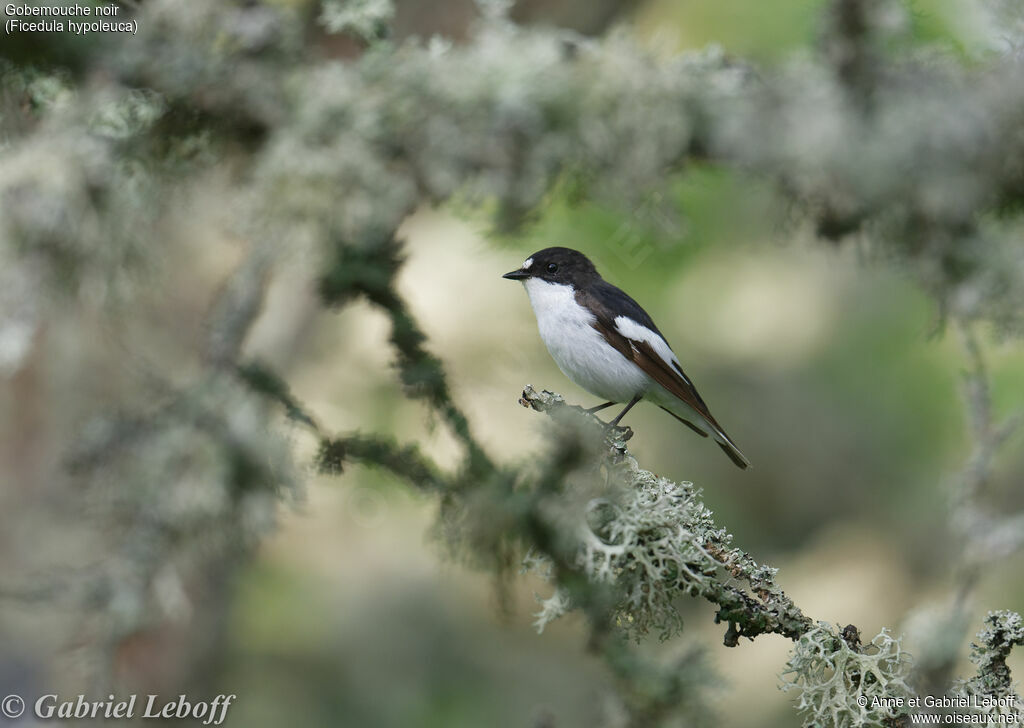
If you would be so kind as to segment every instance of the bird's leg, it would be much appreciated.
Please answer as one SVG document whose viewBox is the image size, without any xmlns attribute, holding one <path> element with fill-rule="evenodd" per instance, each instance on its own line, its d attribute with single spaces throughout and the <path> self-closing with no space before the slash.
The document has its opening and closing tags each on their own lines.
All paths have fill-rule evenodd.
<svg viewBox="0 0 1024 728">
<path fill-rule="evenodd" d="M 643 395 L 642 393 L 637 393 L 619 414 L 606 425 L 605 430 L 606 432 L 617 426 L 619 422 L 629 410 L 635 406 L 641 399 Z"/>
<path fill-rule="evenodd" d="M 589 414 L 593 414 L 615 404 L 615 402 L 609 401 L 591 408 L 588 408 L 583 411 Z"/>
</svg>

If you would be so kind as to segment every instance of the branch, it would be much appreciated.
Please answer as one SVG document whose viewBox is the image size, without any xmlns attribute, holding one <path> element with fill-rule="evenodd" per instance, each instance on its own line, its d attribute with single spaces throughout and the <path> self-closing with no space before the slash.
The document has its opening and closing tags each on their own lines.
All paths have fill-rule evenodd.
<svg viewBox="0 0 1024 728">
<path fill-rule="evenodd" d="M 602 582 L 614 578 L 626 584 L 626 600 L 616 607 L 620 623 L 630 624 L 626 628 L 639 636 L 649 628 L 657 626 L 665 637 L 680 625 L 671 601 L 682 592 L 699 596 L 718 606 L 716 621 L 728 624 L 724 645 L 736 646 L 740 637 L 752 638 L 769 632 L 796 640 L 814 625 L 775 583 L 776 569 L 759 564 L 742 550 L 731 547 L 732 536 L 716 524 L 691 483 L 672 483 L 641 468 L 628 452 L 621 430 L 614 433 L 600 464 L 615 479 L 627 499 L 617 505 L 618 517 L 584 533 L 589 537 L 578 548 L 588 577 Z M 595 430 L 601 429 L 600 421 L 578 407 L 567 405 L 561 396 L 547 391 L 538 393 L 528 385 L 519 400 L 522 405 L 548 414 L 562 425 L 574 417 Z M 629 501 L 629 493 L 642 493 L 636 501 Z"/>
<path fill-rule="evenodd" d="M 997 422 L 992 411 L 990 380 L 978 338 L 971 324 L 958 319 L 958 327 L 970 367 L 964 375 L 964 391 L 972 449 L 953 497 L 951 522 L 963 541 L 962 587 L 960 601 L 964 602 L 983 568 L 995 558 L 1008 556 L 1024 542 L 1024 514 L 1001 515 L 985 507 L 983 501 L 999 452 L 1024 421 L 1024 412 L 1016 412 Z"/>
<path fill-rule="evenodd" d="M 495 466 L 472 435 L 468 419 L 452 398 L 444 369 L 439 359 L 424 348 L 426 337 L 402 298 L 395 289 L 394 280 L 404 261 L 401 242 L 391 233 L 369 235 L 358 243 L 337 239 L 332 247 L 332 257 L 319 283 L 319 291 L 324 305 L 338 307 L 361 295 L 384 310 L 391 320 L 391 342 L 398 355 L 396 363 L 405 392 L 411 398 L 425 400 L 430 407 L 443 418 L 466 449 L 468 457 L 466 467 L 470 474 L 482 475 L 495 470 Z"/>
<path fill-rule="evenodd" d="M 801 689 L 807 706 L 893 721 L 899 712 L 886 706 L 863 710 L 857 699 L 910 694 L 905 682 L 910 664 L 898 641 L 884 632 L 862 649 L 857 630 L 852 625 L 843 630 L 809 620 L 777 585 L 774 571 L 731 545 L 731 536 L 715 523 L 691 482 L 675 483 L 641 469 L 626 447 L 629 428 L 617 428 L 605 436 L 603 423 L 577 406 L 567 405 L 560 395 L 525 388 L 519 403 L 551 417 L 548 449 L 537 473 L 493 471 L 472 490 L 463 487 L 458 474 L 446 475 L 413 447 L 402 447 L 389 440 L 354 436 L 323 444 L 319 463 L 329 471 L 340 472 L 346 460 L 384 467 L 417 488 L 438 492 L 447 511 L 457 516 L 441 523 L 476 557 L 490 552 L 492 565 L 509 555 L 501 549 L 515 543 L 529 566 L 544 573 L 555 585 L 555 593 L 543 603 L 537 622 L 539 628 L 572 609 L 581 609 L 588 619 L 591 649 L 605 660 L 618 680 L 620 697 L 636 725 L 660 725 L 661 720 L 684 711 L 701 711 L 693 690 L 706 671 L 696 654 L 667 666 L 647 659 L 627 642 L 655 631 L 664 640 L 683 627 L 674 601 L 684 594 L 705 599 L 718 607 L 716 620 L 728 624 L 724 644 L 736 647 L 740 638 L 775 633 L 796 641 L 787 684 Z M 839 692 L 822 687 L 838 681 L 849 687 Z"/>
<path fill-rule="evenodd" d="M 949 525 L 959 541 L 960 551 L 954 563 L 954 588 L 948 604 L 937 618 L 921 611 L 918 642 L 922 645 L 916 668 L 919 684 L 925 694 L 939 695 L 949 691 L 957 664 L 961 658 L 961 644 L 971 618 L 971 601 L 981 577 L 990 565 L 1009 556 L 1024 545 L 1024 513 L 1002 515 L 984 503 L 999 452 L 1023 420 L 1020 411 L 998 422 L 993 414 L 990 379 L 979 338 L 972 322 L 956 317 L 954 321 L 961 340 L 968 366 L 963 375 L 963 398 L 971 449 L 965 464 L 955 479 L 949 501 Z"/>
<path fill-rule="evenodd" d="M 236 367 L 244 341 L 262 308 L 265 297 L 267 280 L 270 273 L 273 256 L 272 249 L 265 243 L 257 243 L 227 281 L 217 297 L 207 318 L 206 327 L 206 339 L 203 352 L 205 360 L 214 368 Z"/>
<path fill-rule="evenodd" d="M 988 716 L 1013 716 L 1018 723 L 1024 715 L 1024 703 L 1014 690 L 1013 682 L 1006 661 L 1013 647 L 1024 646 L 1024 621 L 1018 613 L 1007 611 L 988 612 L 985 621 L 986 626 L 977 635 L 979 642 L 971 645 L 971 661 L 978 666 L 978 674 L 967 681 L 958 682 L 954 687 L 954 693 L 969 700 L 970 712 Z M 992 719 L 989 724 L 1007 722 Z"/>
</svg>

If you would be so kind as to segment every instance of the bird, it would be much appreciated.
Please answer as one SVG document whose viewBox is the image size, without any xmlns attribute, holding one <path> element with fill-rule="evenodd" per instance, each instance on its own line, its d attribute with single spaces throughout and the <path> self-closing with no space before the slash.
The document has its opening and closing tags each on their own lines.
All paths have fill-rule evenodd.
<svg viewBox="0 0 1024 728">
<path fill-rule="evenodd" d="M 522 282 L 534 311 L 540 335 L 556 364 L 569 379 L 588 392 L 607 401 L 585 411 L 592 414 L 616 404 L 626 403 L 625 408 L 606 425 L 606 430 L 615 427 L 638 402 L 645 399 L 652 402 L 703 437 L 711 436 L 735 465 L 742 469 L 749 467 L 749 461 L 715 419 L 666 340 L 647 312 L 625 292 L 602 278 L 593 263 L 580 251 L 564 247 L 549 247 L 533 253 L 518 269 L 505 274 L 503 278 Z"/>
</svg>

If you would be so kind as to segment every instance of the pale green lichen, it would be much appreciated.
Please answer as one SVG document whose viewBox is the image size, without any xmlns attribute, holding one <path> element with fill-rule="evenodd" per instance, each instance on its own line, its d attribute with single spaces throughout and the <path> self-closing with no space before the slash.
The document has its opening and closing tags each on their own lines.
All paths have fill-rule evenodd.
<svg viewBox="0 0 1024 728">
<path fill-rule="evenodd" d="M 624 631 L 638 637 L 654 629 L 665 639 L 682 629 L 682 619 L 672 600 L 687 592 L 696 594 L 715 571 L 716 564 L 703 548 L 694 532 L 710 523 L 710 513 L 699 500 L 692 483 L 675 483 L 638 469 L 630 457 L 626 469 L 633 478 L 631 487 L 617 500 L 595 498 L 587 504 L 576 527 L 579 546 L 576 565 L 594 582 L 615 585 L 620 599 L 613 615 L 615 621 Z M 556 590 L 555 595 L 544 601 L 536 622 L 539 630 L 572 607 L 567 594 Z"/>
<path fill-rule="evenodd" d="M 900 639 L 893 638 L 885 628 L 868 644 L 861 647 L 856 640 L 847 640 L 831 625 L 821 622 L 801 636 L 792 650 L 785 671 L 781 674 L 783 691 L 800 690 L 797 707 L 804 718 L 804 725 L 809 727 L 852 728 L 859 726 L 877 725 L 906 713 L 908 700 L 913 694 L 907 682 L 911 667 L 910 657 L 902 648 Z"/>
<path fill-rule="evenodd" d="M 373 40 L 386 34 L 386 30 L 394 15 L 395 9 L 392 0 L 324 0 L 318 21 L 329 33 L 350 33 L 366 40 Z"/>
<path fill-rule="evenodd" d="M 741 635 L 751 638 L 766 631 L 796 637 L 811 624 L 774 583 L 776 569 L 759 564 L 747 554 L 730 546 L 732 537 L 715 523 L 713 515 L 700 498 L 700 492 L 691 482 L 673 482 L 641 468 L 624 444 L 631 434 L 625 427 L 606 434 L 598 421 L 551 392 L 539 392 L 527 386 L 519 403 L 550 415 L 560 427 L 579 427 L 584 435 L 599 435 L 605 443 L 599 471 L 587 470 L 575 476 L 585 484 L 576 486 L 572 495 L 561 493 L 545 509 L 563 531 L 575 535 L 573 565 L 591 581 L 612 588 L 615 602 L 611 610 L 612 621 L 626 634 L 637 639 L 653 631 L 664 640 L 682 629 L 682 618 L 673 601 L 683 595 L 705 598 L 719 607 L 717 619 L 728 624 L 726 644 L 734 647 Z M 544 602 L 536 623 L 540 629 L 575 606 L 567 593 L 557 594 Z M 531 552 L 528 565 L 550 576 L 550 565 Z"/>
<path fill-rule="evenodd" d="M 542 633 L 548 624 L 569 612 L 572 608 L 571 600 L 566 591 L 560 588 L 556 588 L 552 595 L 546 598 L 537 597 L 541 608 L 534 616 L 534 624 L 537 629 L 538 633 Z"/>
<path fill-rule="evenodd" d="M 166 103 L 160 95 L 146 90 L 130 90 L 98 105 L 89 122 L 90 131 L 98 136 L 114 139 L 124 139 L 148 131 L 152 126 L 166 111 Z"/>
<path fill-rule="evenodd" d="M 1024 721 L 1024 702 L 1016 691 L 1007 665 L 1006 659 L 1013 647 L 1024 645 L 1024 620 L 1018 612 L 1004 611 L 989 612 L 985 621 L 985 627 L 977 634 L 978 642 L 971 644 L 971 661 L 978 666 L 978 674 L 968 680 L 957 681 L 951 691 L 954 696 L 965 698 L 968 702 L 967 711 L 973 714 L 995 718 L 999 716 L 1014 716 L 1017 723 Z"/>
</svg>

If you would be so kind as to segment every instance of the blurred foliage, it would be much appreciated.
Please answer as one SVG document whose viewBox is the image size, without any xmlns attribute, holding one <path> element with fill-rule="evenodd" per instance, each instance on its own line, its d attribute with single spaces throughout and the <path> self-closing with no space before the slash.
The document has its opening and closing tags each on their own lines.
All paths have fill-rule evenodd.
<svg viewBox="0 0 1024 728">
<path fill-rule="evenodd" d="M 712 619 L 728 647 L 773 634 L 794 641 L 790 655 L 758 673 L 784 671 L 809 725 L 893 724 L 895 713 L 858 710 L 857 697 L 930 693 L 1005 698 L 1020 713 L 1007 662 L 1021 638 L 1017 612 L 992 612 L 971 653 L 978 675 L 965 680 L 960 657 L 988 573 L 1024 545 L 1015 453 L 1024 273 L 1020 242 L 1024 147 L 1019 12 L 1006 3 L 963 6 L 871 0 L 686 3 L 438 3 L 424 28 L 451 27 L 445 36 L 419 38 L 410 2 L 147 2 L 121 8 L 139 22 L 138 36 L 21 35 L 0 47 L 0 356 L 4 478 L 0 625 L 12 646 L 0 653 L 0 677 L 25 694 L 57 684 L 74 692 L 249 690 L 232 720 L 245 725 L 293 718 L 296 705 L 318 724 L 405 725 L 569 724 L 533 702 L 542 694 L 583 723 L 636 726 L 714 724 L 708 653 L 678 641 Z M 499 255 L 478 243 L 431 246 L 413 225 L 432 206 L 480 227 L 518 256 L 553 242 L 581 249 L 654 312 L 740 439 L 758 469 L 738 477 L 648 413 L 636 413 L 633 451 L 554 395 L 527 388 L 522 403 L 548 412 L 554 424 L 530 441 L 514 436 L 517 419 L 492 407 L 553 366 L 522 348 L 527 329 L 498 302 Z M 856 627 L 834 628 L 780 588 L 787 578 L 749 554 L 754 549 L 789 559 L 848 520 L 864 522 L 881 548 L 898 549 L 908 596 L 891 598 L 883 624 L 905 611 L 919 661 L 885 627 L 865 646 Z M 489 576 L 498 613 L 514 612 L 524 560 L 552 582 L 536 620 L 550 627 L 536 648 L 468 609 L 480 596 L 409 582 L 424 569 L 416 547 L 371 542 L 423 531 L 424 522 L 384 524 L 402 496 L 435 513 L 433 532 L 447 549 Z M 300 503 L 315 474 L 336 476 L 366 542 L 333 527 L 297 559 L 312 572 L 326 560 L 324 584 L 253 557 L 287 504 Z M 368 593 L 348 621 L 333 614 L 329 584 Z M 871 585 L 842 577 L 841 613 Z M 567 658 L 557 641 L 584 637 L 589 657 Z M 362 569 L 358 588 L 335 575 L 339 563 Z M 648 460 L 709 489 L 641 469 Z M 390 576 L 380 552 L 392 550 L 403 569 Z M 999 598 L 1024 600 L 1018 579 Z M 352 553 L 320 552 L 340 537 Z M 962 408 L 952 380 L 964 367 Z"/>
<path fill-rule="evenodd" d="M 824 12 L 829 4 L 824 0 L 769 0 L 759 3 L 734 0 L 697 5 L 692 5 L 665 0 L 655 0 L 646 5 L 636 21 L 637 32 L 661 42 L 667 38 L 678 48 L 693 48 L 718 43 L 737 55 L 762 61 L 780 60 L 787 54 L 813 46 L 818 39 Z M 947 0 L 918 0 L 902 5 L 894 4 L 885 19 L 888 23 L 902 26 L 907 33 L 904 42 L 910 44 L 925 44 L 938 43 L 957 49 L 964 41 L 963 28 L 958 27 L 957 5 Z"/>
</svg>

